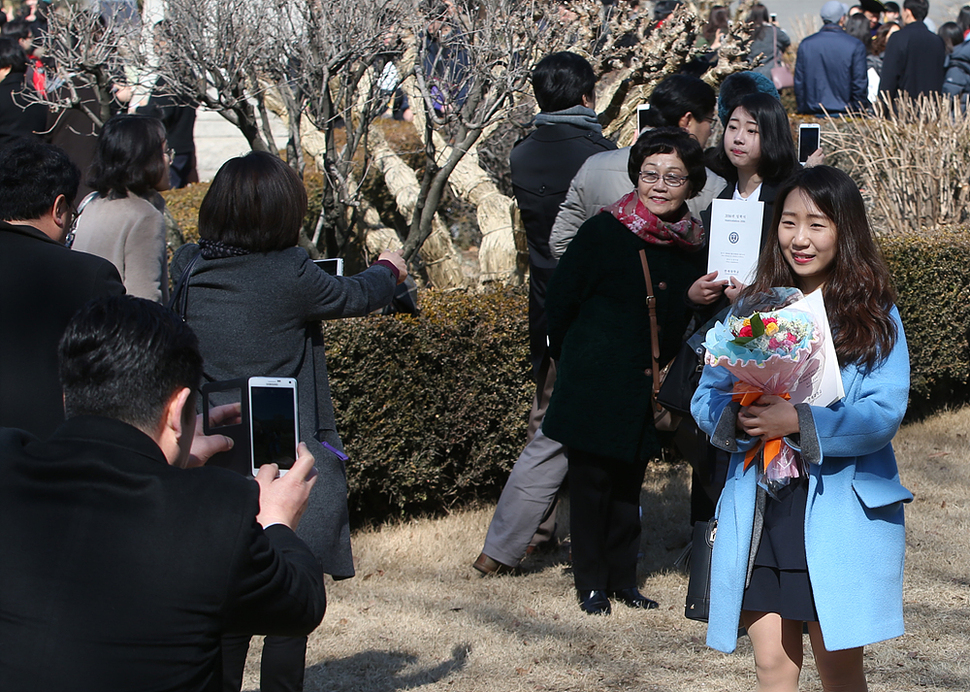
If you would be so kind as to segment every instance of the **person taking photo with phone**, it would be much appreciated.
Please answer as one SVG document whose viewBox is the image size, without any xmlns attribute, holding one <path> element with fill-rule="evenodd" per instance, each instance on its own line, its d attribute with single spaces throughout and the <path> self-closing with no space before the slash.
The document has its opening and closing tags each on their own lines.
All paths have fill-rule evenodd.
<svg viewBox="0 0 970 692">
<path fill-rule="evenodd" d="M 263 151 L 228 160 L 216 175 L 199 209 L 199 244 L 185 244 L 173 255 L 172 278 L 177 281 L 185 274 L 185 320 L 197 334 L 205 363 L 204 380 L 211 383 L 255 376 L 296 378 L 298 391 L 300 435 L 315 458 L 320 481 L 298 530 L 328 574 L 339 580 L 353 576 L 344 461 L 322 443 L 342 453 L 328 385 L 321 320 L 366 315 L 390 303 L 395 287 L 407 277 L 407 269 L 400 253 L 385 251 L 369 269 L 350 277 L 336 277 L 317 267 L 297 244 L 307 206 L 306 190 L 297 173 L 278 158 Z M 261 662 L 261 689 L 302 690 L 307 638 L 266 638 Z M 223 642 L 226 689 L 239 689 L 251 633 L 243 631 Z"/>
</svg>

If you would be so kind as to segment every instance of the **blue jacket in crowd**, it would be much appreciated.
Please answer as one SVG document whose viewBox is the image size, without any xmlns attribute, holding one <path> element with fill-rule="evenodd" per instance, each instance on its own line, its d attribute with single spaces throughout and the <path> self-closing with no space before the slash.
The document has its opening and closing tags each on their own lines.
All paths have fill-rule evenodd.
<svg viewBox="0 0 970 692">
<path fill-rule="evenodd" d="M 868 85 L 866 51 L 861 41 L 849 35 L 837 24 L 828 23 L 818 32 L 804 39 L 798 48 L 794 79 L 794 86 L 798 113 L 823 114 L 823 108 L 830 114 L 867 109 L 869 105 L 867 94 Z"/>
<path fill-rule="evenodd" d="M 943 93 L 959 97 L 965 112 L 970 94 L 970 41 L 965 41 L 955 47 L 949 57 L 943 87 Z"/>
</svg>

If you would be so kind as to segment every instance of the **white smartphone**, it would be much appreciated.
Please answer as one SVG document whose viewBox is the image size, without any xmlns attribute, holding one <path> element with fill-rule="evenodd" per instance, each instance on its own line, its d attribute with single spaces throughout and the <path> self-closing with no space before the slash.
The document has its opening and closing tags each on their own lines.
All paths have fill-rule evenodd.
<svg viewBox="0 0 970 692">
<path fill-rule="evenodd" d="M 637 130 L 638 136 L 645 128 L 650 126 L 647 120 L 647 114 L 650 109 L 650 104 L 642 104 L 637 106 Z"/>
<path fill-rule="evenodd" d="M 299 439 L 299 427 L 296 379 L 291 378 L 249 377 L 249 405 L 252 460 L 252 472 L 255 476 L 262 464 L 276 463 L 279 467 L 281 477 L 295 464 Z"/>
<path fill-rule="evenodd" d="M 810 155 L 818 149 L 820 145 L 820 125 L 816 123 L 803 123 L 799 125 L 798 144 L 798 162 L 803 165 L 806 163 Z"/>
<path fill-rule="evenodd" d="M 343 276 L 343 258 L 328 258 L 324 259 L 313 260 L 314 264 L 329 274 L 335 276 Z"/>
</svg>

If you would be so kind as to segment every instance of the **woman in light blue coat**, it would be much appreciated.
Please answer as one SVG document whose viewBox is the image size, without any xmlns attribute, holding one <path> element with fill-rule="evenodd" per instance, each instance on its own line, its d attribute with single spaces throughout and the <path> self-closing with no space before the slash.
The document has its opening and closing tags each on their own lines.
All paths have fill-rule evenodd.
<svg viewBox="0 0 970 692">
<path fill-rule="evenodd" d="M 903 505 L 913 497 L 900 483 L 891 443 L 906 410 L 909 385 L 908 353 L 888 270 L 877 251 L 858 189 L 847 175 L 828 166 L 800 170 L 778 193 L 773 227 L 778 234 L 762 253 L 755 282 L 745 290 L 749 295 L 778 286 L 795 286 L 806 294 L 822 289 L 845 390 L 844 399 L 826 408 L 792 403 L 767 394 L 747 408 L 731 401 L 734 378 L 723 367 L 706 367 L 692 403 L 692 414 L 714 445 L 734 453 L 717 511 L 718 527 L 713 555 L 708 645 L 728 653 L 735 649 L 739 624 L 747 629 L 754 649 L 759 690 L 796 691 L 802 662 L 802 628 L 806 621 L 824 690 L 866 690 L 862 646 L 903 634 L 902 589 L 904 547 Z M 759 486 L 759 463 L 744 469 L 744 454 L 761 439 L 781 438 L 801 456 L 801 474 L 772 495 Z"/>
</svg>

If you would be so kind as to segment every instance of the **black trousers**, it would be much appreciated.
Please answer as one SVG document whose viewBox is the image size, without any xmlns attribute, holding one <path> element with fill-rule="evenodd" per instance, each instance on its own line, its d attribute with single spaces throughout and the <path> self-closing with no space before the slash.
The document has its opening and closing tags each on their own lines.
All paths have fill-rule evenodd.
<svg viewBox="0 0 970 692">
<path fill-rule="evenodd" d="M 636 571 L 641 531 L 639 499 L 647 462 L 631 463 L 570 448 L 568 454 L 568 470 L 570 481 L 570 529 L 575 586 L 579 591 L 602 590 L 609 591 L 637 587 Z"/>
<path fill-rule="evenodd" d="M 307 637 L 290 637 L 266 636 L 264 642 L 260 664 L 260 692 L 302 692 L 304 680 Z M 223 674 L 223 692 L 237 692 L 241 690 L 246 659 L 252 635 L 224 635 L 222 639 Z"/>
</svg>

